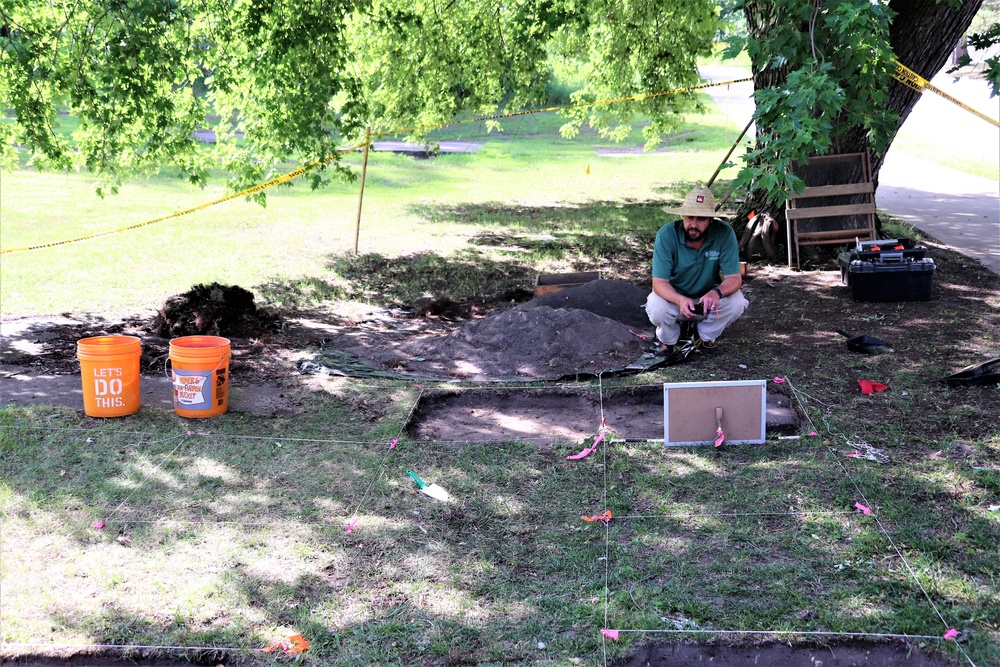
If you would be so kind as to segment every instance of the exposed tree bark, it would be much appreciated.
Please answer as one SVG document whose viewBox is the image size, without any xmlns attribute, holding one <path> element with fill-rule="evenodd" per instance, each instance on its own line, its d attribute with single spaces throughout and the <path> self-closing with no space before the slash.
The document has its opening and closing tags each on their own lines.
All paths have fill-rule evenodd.
<svg viewBox="0 0 1000 667">
<path fill-rule="evenodd" d="M 948 0 L 890 0 L 889 7 L 895 14 L 890 30 L 890 41 L 897 60 L 926 79 L 931 79 L 947 62 L 956 44 L 965 33 L 984 0 L 958 0 L 958 6 L 952 6 Z M 877 190 L 878 176 L 885 156 L 873 153 L 865 128 L 852 126 L 834 144 L 830 153 L 868 152 L 870 157 L 871 174 Z M 750 33 L 757 38 L 763 37 L 778 18 L 766 0 L 755 0 L 746 4 L 745 13 Z M 897 132 L 922 94 L 893 79 L 889 89 L 889 108 L 900 116 L 900 120 L 896 127 Z M 765 193 L 758 191 L 751 193 L 741 205 L 735 220 L 738 226 L 745 224 L 749 211 L 767 211 L 782 224 L 782 239 L 785 221 L 783 208 L 766 202 Z M 768 69 L 754 72 L 755 90 L 771 87 L 784 81 L 787 69 Z M 761 130 L 767 128 L 758 128 L 758 137 L 762 136 Z"/>
</svg>

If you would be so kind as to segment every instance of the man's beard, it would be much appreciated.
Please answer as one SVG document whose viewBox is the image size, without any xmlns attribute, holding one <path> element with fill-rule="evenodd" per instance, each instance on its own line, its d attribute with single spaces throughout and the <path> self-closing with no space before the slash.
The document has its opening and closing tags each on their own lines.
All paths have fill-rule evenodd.
<svg viewBox="0 0 1000 667">
<path fill-rule="evenodd" d="M 685 228 L 685 234 L 687 241 L 692 242 L 697 242 L 703 239 L 706 235 L 708 230 L 706 229 L 702 230 L 692 227 L 690 228 Z"/>
</svg>

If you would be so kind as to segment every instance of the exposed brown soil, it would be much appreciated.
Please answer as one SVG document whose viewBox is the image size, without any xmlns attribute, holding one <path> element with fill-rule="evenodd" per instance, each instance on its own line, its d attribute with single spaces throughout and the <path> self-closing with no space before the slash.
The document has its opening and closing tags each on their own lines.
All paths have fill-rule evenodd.
<svg viewBox="0 0 1000 667">
<path fill-rule="evenodd" d="M 615 667 L 684 667 L 706 665 L 723 667 L 761 665 L 772 667 L 940 667 L 953 664 L 939 655 L 928 655 L 918 648 L 900 643 L 838 642 L 824 645 L 793 645 L 772 643 L 750 646 L 709 645 L 688 643 L 648 645 L 626 660 L 609 663 Z"/>
<path fill-rule="evenodd" d="M 608 394 L 602 397 L 595 393 L 583 393 L 570 388 L 547 387 L 515 390 L 490 389 L 456 392 L 433 392 L 421 403 L 413 417 L 412 436 L 441 443 L 457 442 L 474 443 L 517 439 L 541 446 L 557 440 L 577 442 L 595 434 L 599 426 L 602 411 L 612 432 L 637 439 L 656 439 L 664 436 L 663 389 L 659 386 L 646 386 Z"/>
<path fill-rule="evenodd" d="M 21 331 L 3 338 L 0 353 L 0 382 L 79 375 L 76 342 L 86 336 L 113 334 L 139 335 L 143 342 L 142 375 L 162 380 L 170 341 L 157 331 L 218 334 L 232 339 L 231 382 L 237 388 L 292 388 L 303 383 L 298 361 L 310 352 L 338 351 L 351 354 L 375 367 L 463 380 L 488 378 L 553 379 L 622 365 L 639 357 L 650 344 L 639 337 L 653 335 L 641 307 L 649 287 L 616 280 L 601 280 L 511 306 L 511 294 L 503 294 L 492 304 L 480 298 L 463 303 L 428 299 L 409 307 L 370 307 L 337 316 L 300 312 L 269 313 L 258 309 L 245 299 L 246 290 L 210 284 L 167 300 L 156 319 L 135 318 L 120 322 L 76 317 L 49 324 L 45 320 L 4 323 Z M 1000 278 L 956 253 L 932 246 L 930 254 L 937 264 L 930 301 L 855 302 L 834 263 L 815 271 L 794 272 L 778 267 L 753 267 L 744 288 L 752 307 L 723 336 L 724 356 L 691 360 L 724 381 L 786 376 L 833 408 L 854 399 L 858 379 L 885 380 L 890 371 L 904 369 L 934 387 L 942 376 L 998 355 L 996 340 L 987 334 L 1000 328 Z M 960 439 L 984 436 L 991 426 L 988 418 L 950 419 L 949 414 L 998 414 L 998 392 L 974 388 L 942 389 L 929 398 L 912 397 L 912 414 L 929 440 L 946 434 Z M 849 352 L 837 329 L 876 336 L 894 344 L 889 354 L 872 357 Z M 877 413 L 885 407 L 875 399 L 851 408 Z M 57 392 L 39 392 L 38 403 Z M 15 402 L 31 401 L 20 392 Z"/>
</svg>

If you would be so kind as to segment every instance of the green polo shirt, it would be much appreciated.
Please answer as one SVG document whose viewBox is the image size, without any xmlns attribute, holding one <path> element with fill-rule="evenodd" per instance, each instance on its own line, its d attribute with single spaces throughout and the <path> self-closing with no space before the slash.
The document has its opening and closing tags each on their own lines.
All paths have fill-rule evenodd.
<svg viewBox="0 0 1000 667">
<path fill-rule="evenodd" d="M 700 249 L 696 250 L 686 243 L 682 219 L 662 226 L 657 235 L 653 252 L 652 277 L 668 280 L 673 288 L 681 294 L 690 298 L 700 298 L 721 281 L 719 276 L 738 274 L 740 269 L 737 238 L 734 231 L 728 223 L 715 219 L 709 225 L 705 239 Z"/>
</svg>

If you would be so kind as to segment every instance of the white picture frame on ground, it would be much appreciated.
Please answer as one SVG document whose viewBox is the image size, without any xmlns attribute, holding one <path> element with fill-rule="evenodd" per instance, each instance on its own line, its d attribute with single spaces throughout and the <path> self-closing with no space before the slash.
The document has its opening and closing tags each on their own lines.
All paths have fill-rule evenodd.
<svg viewBox="0 0 1000 667">
<path fill-rule="evenodd" d="M 727 381 L 674 383 L 664 383 L 664 446 L 714 445 L 718 436 L 718 426 L 721 421 L 725 444 L 763 444 L 766 439 L 766 380 Z"/>
</svg>

